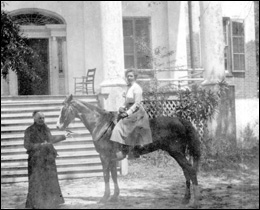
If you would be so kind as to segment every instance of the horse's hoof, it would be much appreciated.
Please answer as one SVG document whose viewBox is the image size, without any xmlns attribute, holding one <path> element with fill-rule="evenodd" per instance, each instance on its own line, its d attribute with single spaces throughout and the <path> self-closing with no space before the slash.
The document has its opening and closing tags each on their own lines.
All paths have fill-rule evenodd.
<svg viewBox="0 0 260 210">
<path fill-rule="evenodd" d="M 191 199 L 185 198 L 182 200 L 182 204 L 185 205 L 189 204 L 189 200 Z"/>
<path fill-rule="evenodd" d="M 118 202 L 118 196 L 111 196 L 108 201 L 111 202 Z"/>
<path fill-rule="evenodd" d="M 190 207 L 196 209 L 200 208 L 200 205 L 198 201 L 194 201 Z"/>
<path fill-rule="evenodd" d="M 97 202 L 100 203 L 104 203 L 108 202 L 109 198 L 110 197 L 103 197 Z"/>
</svg>

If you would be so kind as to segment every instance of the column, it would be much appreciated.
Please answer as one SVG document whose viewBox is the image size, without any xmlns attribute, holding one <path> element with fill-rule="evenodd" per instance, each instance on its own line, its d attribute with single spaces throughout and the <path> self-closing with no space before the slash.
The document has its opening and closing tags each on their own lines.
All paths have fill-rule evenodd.
<svg viewBox="0 0 260 210">
<path fill-rule="evenodd" d="M 51 84 L 51 95 L 58 95 L 59 93 L 59 81 L 58 62 L 58 45 L 56 37 L 52 36 L 51 39 L 51 63 L 51 71 L 50 75 L 51 79 L 50 78 Z"/>
<path fill-rule="evenodd" d="M 67 42 L 65 37 L 62 41 L 62 60 L 64 79 L 65 90 L 64 90 L 66 95 L 69 94 L 69 81 L 68 74 L 67 55 Z"/>
<path fill-rule="evenodd" d="M 174 51 L 173 57 L 170 58 L 170 60 L 174 59 L 172 60 L 176 61 L 171 64 L 170 68 L 175 69 L 187 69 L 187 39 L 186 41 L 187 33 L 187 23 L 188 23 L 185 16 L 185 10 L 187 6 L 187 2 L 185 1 L 169 1 L 167 2 L 168 12 L 168 23 L 169 49 L 170 51 Z M 183 76 L 187 76 L 187 72 L 185 71 L 175 71 L 170 73 L 169 77 L 172 78 L 177 79 Z"/>
<path fill-rule="evenodd" d="M 201 66 L 200 40 L 200 14 L 199 1 L 190 1 L 190 7 L 191 22 L 191 26 L 190 28 L 192 31 L 191 35 L 192 37 L 190 41 L 192 41 L 191 45 L 192 50 L 191 51 L 191 56 L 193 56 L 193 62 L 191 67 L 194 68 L 200 68 Z"/>
<path fill-rule="evenodd" d="M 101 84 L 101 94 L 100 94 L 103 106 L 103 108 L 109 111 L 118 111 L 119 107 L 123 105 L 124 101 L 122 95 L 126 87 L 126 83 L 124 79 L 124 62 L 123 39 L 122 6 L 122 1 L 100 1 L 101 28 L 102 48 L 102 60 L 103 64 L 104 80 Z M 121 161 L 121 172 L 124 176 L 128 171 L 128 163 L 126 158 Z"/>
<path fill-rule="evenodd" d="M 111 111 L 117 111 L 118 109 L 124 102 L 122 95 L 125 90 L 126 84 L 124 78 L 124 63 L 123 40 L 123 33 L 122 14 L 121 1 L 100 1 L 101 19 L 102 55 L 103 54 L 102 62 L 103 64 L 104 80 L 101 84 L 101 94 L 106 94 L 107 96 L 103 104 L 105 109 Z"/>
<path fill-rule="evenodd" d="M 210 89 L 214 91 L 218 89 L 217 83 L 225 78 L 224 59 L 224 39 L 223 30 L 222 13 L 221 2 L 217 1 L 200 1 L 200 21 L 201 43 L 201 47 L 202 63 L 204 70 L 204 80 L 202 84 L 206 89 Z M 229 85 L 229 89 L 227 89 L 225 94 L 220 98 L 218 108 L 218 112 L 216 112 L 211 121 L 208 122 L 209 136 L 208 138 L 213 140 L 212 141 L 209 146 L 209 151 L 213 154 L 217 152 L 221 148 L 223 148 L 223 142 L 225 142 L 225 146 L 230 149 L 235 148 L 236 144 L 236 131 L 235 108 L 235 88 Z"/>
<path fill-rule="evenodd" d="M 204 80 L 203 85 L 211 84 L 215 84 L 225 78 L 224 61 L 224 38 L 223 33 L 222 12 L 221 3 L 218 1 L 200 1 L 200 25 L 201 41 L 201 45 L 202 65 L 204 69 Z"/>
</svg>

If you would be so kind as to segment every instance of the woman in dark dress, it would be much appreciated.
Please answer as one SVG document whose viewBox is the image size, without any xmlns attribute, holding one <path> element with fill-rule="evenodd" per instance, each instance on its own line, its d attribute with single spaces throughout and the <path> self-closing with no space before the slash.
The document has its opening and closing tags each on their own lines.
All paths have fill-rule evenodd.
<svg viewBox="0 0 260 210">
<path fill-rule="evenodd" d="M 58 207 L 58 205 L 64 203 L 64 199 L 62 195 L 58 180 L 56 164 L 55 160 L 57 155 L 57 152 L 52 144 L 66 139 L 65 135 L 52 136 L 50 130 L 45 123 L 44 114 L 38 110 L 33 113 L 34 120 L 34 124 L 28 127 L 25 131 L 24 142 L 24 146 L 27 151 L 28 157 L 28 170 L 29 186 L 27 198 L 25 208 L 42 209 L 52 209 Z"/>
</svg>

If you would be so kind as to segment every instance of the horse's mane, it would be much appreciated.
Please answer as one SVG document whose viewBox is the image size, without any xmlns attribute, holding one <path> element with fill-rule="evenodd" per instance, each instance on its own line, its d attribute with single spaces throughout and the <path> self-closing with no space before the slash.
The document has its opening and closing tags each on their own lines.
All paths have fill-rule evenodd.
<svg viewBox="0 0 260 210">
<path fill-rule="evenodd" d="M 95 128 L 93 131 L 92 136 L 94 141 L 97 141 L 102 139 L 105 140 L 109 139 L 115 124 L 116 124 L 117 115 L 115 113 L 107 111 L 99 107 L 84 101 L 78 100 L 74 100 L 78 103 L 80 103 L 85 106 L 89 109 L 95 112 L 98 112 L 101 116 L 96 123 Z"/>
<path fill-rule="evenodd" d="M 101 114 L 108 114 L 109 112 L 104 109 L 103 109 L 99 107 L 89 103 L 90 102 L 81 101 L 83 100 L 74 99 L 74 101 L 77 101 L 81 103 L 87 107 L 91 110 L 96 111 Z"/>
</svg>

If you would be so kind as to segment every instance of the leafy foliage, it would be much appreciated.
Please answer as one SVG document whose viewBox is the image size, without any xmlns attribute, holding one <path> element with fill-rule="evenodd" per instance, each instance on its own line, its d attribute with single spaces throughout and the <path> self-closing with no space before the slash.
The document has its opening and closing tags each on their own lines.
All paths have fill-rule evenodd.
<svg viewBox="0 0 260 210">
<path fill-rule="evenodd" d="M 219 89 L 215 92 L 210 89 L 206 89 L 201 86 L 195 85 L 192 86 L 191 90 L 189 89 L 183 90 L 179 90 L 178 93 L 179 102 L 177 103 L 176 110 L 176 115 L 182 118 L 187 119 L 193 121 L 195 121 L 195 125 L 196 124 L 200 122 L 203 121 L 211 120 L 215 113 L 217 109 L 220 100 L 223 95 L 224 97 L 225 90 L 227 89 L 227 85 L 226 81 L 221 81 L 218 85 Z"/>
<path fill-rule="evenodd" d="M 27 38 L 21 35 L 20 29 L 18 25 L 13 22 L 11 17 L 8 13 L 1 9 L 1 75 L 5 80 L 7 76 L 10 69 L 18 74 L 20 73 L 32 79 L 38 78 L 36 74 L 32 65 L 30 65 L 33 61 L 37 61 L 38 56 L 26 43 Z M 5 6 L 4 2 L 1 2 L 2 8 Z"/>
</svg>

